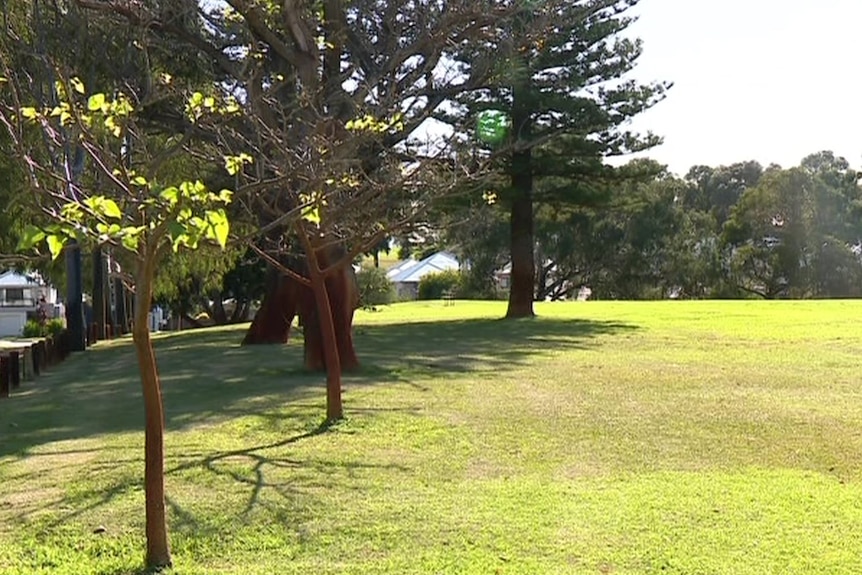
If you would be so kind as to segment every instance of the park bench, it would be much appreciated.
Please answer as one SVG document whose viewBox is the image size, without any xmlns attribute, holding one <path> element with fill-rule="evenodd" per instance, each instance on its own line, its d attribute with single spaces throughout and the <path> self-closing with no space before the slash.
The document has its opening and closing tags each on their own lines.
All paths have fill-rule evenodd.
<svg viewBox="0 0 862 575">
<path fill-rule="evenodd" d="M 444 307 L 453 306 L 455 298 L 455 294 L 453 290 L 447 290 L 442 293 L 442 298 Z"/>
</svg>

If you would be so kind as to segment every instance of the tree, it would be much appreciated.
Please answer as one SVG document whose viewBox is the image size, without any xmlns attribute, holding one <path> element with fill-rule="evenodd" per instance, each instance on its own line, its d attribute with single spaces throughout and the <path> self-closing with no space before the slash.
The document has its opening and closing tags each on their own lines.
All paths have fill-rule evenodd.
<svg viewBox="0 0 862 575">
<path fill-rule="evenodd" d="M 225 247 L 230 229 L 224 205 L 231 201 L 232 191 L 211 192 L 201 181 L 187 180 L 171 185 L 162 182 L 165 174 L 175 175 L 177 170 L 167 167 L 171 155 L 185 150 L 183 141 L 166 150 L 161 139 L 152 140 L 139 122 L 141 94 L 118 91 L 113 97 L 101 92 L 88 93 L 82 80 L 59 73 L 55 89 L 56 105 L 48 108 L 28 105 L 35 100 L 24 72 L 4 66 L 2 72 L 9 85 L 0 112 L 0 120 L 15 145 L 16 157 L 28 163 L 31 187 L 42 211 L 54 222 L 44 227 L 29 226 L 22 239 L 22 247 L 44 245 L 56 259 L 71 240 L 80 245 L 91 242 L 124 250 L 134 263 L 135 310 L 133 336 L 142 385 L 145 411 L 145 471 L 147 566 L 154 567 L 170 566 L 171 560 L 166 524 L 164 482 L 164 416 L 159 375 L 149 331 L 148 314 L 151 308 L 156 269 L 170 249 L 194 249 L 209 240 Z M 85 171 L 75 174 L 71 165 L 76 159 L 69 151 L 71 141 L 78 145 L 89 161 Z M 56 158 L 56 162 L 40 163 L 38 158 Z"/>
<path fill-rule="evenodd" d="M 650 134 L 643 137 L 623 129 L 629 119 L 660 101 L 669 85 L 660 83 L 642 85 L 626 78 L 641 54 L 641 43 L 619 36 L 634 20 L 622 15 L 638 1 L 586 0 L 575 2 L 561 0 L 522 4 L 494 37 L 478 47 L 465 47 L 465 59 L 475 62 L 487 60 L 489 52 L 497 55 L 498 66 L 488 86 L 465 94 L 461 101 L 465 110 L 496 109 L 505 111 L 511 119 L 511 147 L 503 167 L 510 178 L 508 186 L 497 191 L 500 203 L 508 209 L 510 218 L 511 287 L 507 317 L 532 317 L 535 279 L 534 244 L 534 203 L 579 205 L 593 203 L 597 194 L 606 193 L 606 184 L 614 178 L 614 171 L 603 163 L 604 157 L 648 149 L 660 141 Z"/>
<path fill-rule="evenodd" d="M 305 357 L 324 355 L 327 375 L 328 420 L 342 417 L 340 398 L 341 357 L 352 352 L 352 338 L 337 336 L 351 331 L 352 302 L 330 299 L 326 280 L 344 271 L 356 257 L 423 212 L 432 198 L 452 188 L 456 177 L 480 170 L 463 170 L 448 141 L 437 147 L 417 146 L 418 130 L 449 98 L 486 81 L 480 68 L 465 71 L 447 55 L 472 38 L 480 37 L 511 9 L 489 0 L 393 2 L 325 0 L 321 3 L 228 1 L 226 11 L 205 3 L 175 3 L 171 6 L 184 11 L 183 23 L 198 21 L 198 26 L 179 25 L 155 4 L 75 0 L 79 6 L 132 25 L 148 43 L 172 46 L 206 61 L 213 71 L 212 84 L 195 107 L 226 91 L 242 103 L 240 116 L 228 122 L 195 122 L 196 136 L 216 144 L 225 155 L 242 159 L 237 166 L 237 198 L 260 231 L 253 249 L 282 275 L 313 294 L 313 304 L 301 306 L 318 338 L 305 338 L 320 350 Z M 175 124 L 174 131 L 183 132 L 189 120 L 186 114 L 168 114 L 163 106 L 151 106 L 150 118 Z M 300 254 L 300 265 L 292 268 L 283 261 L 290 254 Z M 332 307 L 351 311 L 340 315 L 338 329 L 333 324 Z M 278 312 L 283 300 L 268 307 L 266 297 L 263 307 Z M 266 296 L 278 301 L 279 293 L 271 290 Z"/>
<path fill-rule="evenodd" d="M 849 296 L 858 293 L 862 267 L 858 253 L 860 230 L 859 226 L 860 190 L 857 184 L 858 175 L 843 158 L 836 157 L 829 151 L 807 156 L 798 167 L 786 170 L 775 167 L 768 169 L 755 187 L 746 190 L 731 211 L 730 217 L 724 226 L 723 239 L 731 252 L 730 263 L 732 277 L 741 290 L 764 298 L 785 297 L 820 297 Z"/>
</svg>

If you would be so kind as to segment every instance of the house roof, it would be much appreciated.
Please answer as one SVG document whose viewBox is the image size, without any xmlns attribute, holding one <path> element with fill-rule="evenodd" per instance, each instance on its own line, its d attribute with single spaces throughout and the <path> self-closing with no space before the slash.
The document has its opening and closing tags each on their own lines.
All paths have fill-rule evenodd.
<svg viewBox="0 0 862 575">
<path fill-rule="evenodd" d="M 13 270 L 11 270 L 0 273 L 0 287 L 18 287 L 41 286 L 44 285 L 35 279 L 35 277 L 19 273 Z"/>
<path fill-rule="evenodd" d="M 405 270 L 419 263 L 419 261 L 414 259 L 405 259 L 407 260 L 402 260 L 391 266 L 386 272 L 387 277 L 391 279 Z"/>
<path fill-rule="evenodd" d="M 417 283 L 425 276 L 434 273 L 450 270 L 456 270 L 460 269 L 460 265 L 457 259 L 453 254 L 446 252 L 438 252 L 412 265 L 407 265 L 403 267 L 395 273 L 389 276 L 390 280 L 395 283 Z"/>
</svg>

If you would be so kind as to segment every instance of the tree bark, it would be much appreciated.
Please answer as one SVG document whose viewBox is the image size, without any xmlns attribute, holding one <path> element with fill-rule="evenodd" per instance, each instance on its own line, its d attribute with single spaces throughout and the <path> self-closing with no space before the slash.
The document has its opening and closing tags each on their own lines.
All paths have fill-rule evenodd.
<svg viewBox="0 0 862 575">
<path fill-rule="evenodd" d="M 531 141 L 532 135 L 532 124 L 530 98 L 530 77 L 516 78 L 513 86 L 512 125 L 515 132 L 514 148 L 510 165 L 510 176 L 513 195 L 510 214 L 510 234 L 511 282 L 506 318 L 533 317 L 534 282 L 535 276 L 533 226 L 533 183 Z"/>
<path fill-rule="evenodd" d="M 358 290 L 355 281 L 355 274 L 350 266 L 335 272 L 326 279 L 326 284 L 331 316 L 335 330 L 341 370 L 348 371 L 358 368 L 359 364 L 352 337 L 352 321 L 357 302 Z M 325 369 L 324 344 L 319 319 L 319 309 L 312 291 L 306 288 L 306 295 L 300 304 L 300 313 L 303 323 L 305 347 L 305 365 L 308 370 L 321 371 Z"/>
<path fill-rule="evenodd" d="M 170 566 L 172 562 L 167 530 L 164 477 L 164 414 L 159 376 L 148 323 L 148 315 L 152 300 L 152 286 L 154 267 L 150 256 L 142 256 L 136 276 L 135 317 L 133 332 L 133 339 L 139 366 L 145 410 L 145 498 L 146 520 L 146 564 L 148 568 L 156 569 Z"/>
<path fill-rule="evenodd" d="M 227 315 L 225 311 L 222 292 L 217 291 L 212 294 L 212 314 L 211 318 L 215 325 L 224 325 L 228 323 Z"/>
<path fill-rule="evenodd" d="M 319 306 L 313 289 L 302 285 L 288 277 L 283 276 L 269 285 L 263 301 L 243 341 L 243 345 L 266 344 L 286 344 L 289 338 L 289 331 L 294 317 L 298 314 L 303 327 L 305 368 L 314 371 L 324 371 L 326 367 L 323 338 L 318 317 Z M 358 295 L 354 271 L 348 266 L 334 272 L 325 279 L 331 317 L 335 327 L 341 370 L 352 370 L 359 366 L 352 336 L 352 322 Z M 319 257 L 318 265 L 328 265 L 331 259 L 322 253 Z"/>
<path fill-rule="evenodd" d="M 269 344 L 284 344 L 288 342 L 290 326 L 297 312 L 300 294 L 296 287 L 291 284 L 290 280 L 273 271 L 270 277 L 264 298 L 242 343 L 244 345 Z"/>
<path fill-rule="evenodd" d="M 326 278 L 323 274 L 316 250 L 301 223 L 296 226 L 304 245 L 307 261 L 312 290 L 317 311 L 316 316 L 318 329 L 321 337 L 323 354 L 326 371 L 326 418 L 327 422 L 334 422 L 343 418 L 343 408 L 341 392 L 342 388 L 342 370 L 340 360 L 336 333 Z"/>
<path fill-rule="evenodd" d="M 93 260 L 93 321 L 96 325 L 95 341 L 106 339 L 106 319 L 107 315 L 105 269 L 103 251 L 102 245 L 98 245 L 93 248 L 92 256 Z"/>
<path fill-rule="evenodd" d="M 114 285 L 116 304 L 116 312 L 118 329 L 119 331 L 117 335 L 125 335 L 129 330 L 128 316 L 126 302 L 126 292 L 125 287 L 121 279 L 117 278 L 114 281 Z"/>
</svg>

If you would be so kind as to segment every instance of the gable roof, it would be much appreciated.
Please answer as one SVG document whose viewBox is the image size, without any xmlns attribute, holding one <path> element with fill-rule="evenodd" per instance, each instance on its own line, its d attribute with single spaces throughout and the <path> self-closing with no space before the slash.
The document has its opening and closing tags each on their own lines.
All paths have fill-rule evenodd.
<svg viewBox="0 0 862 575">
<path fill-rule="evenodd" d="M 418 264 L 420 261 L 413 259 L 406 259 L 398 262 L 389 268 L 386 272 L 387 277 L 391 279 L 395 276 L 401 273 L 405 270 Z"/>
<path fill-rule="evenodd" d="M 19 273 L 13 270 L 8 270 L 8 271 L 0 273 L 0 287 L 17 287 L 40 286 L 44 285 L 36 279 L 36 277 Z"/>
<path fill-rule="evenodd" d="M 450 270 L 456 270 L 460 269 L 460 265 L 457 259 L 453 254 L 446 252 L 438 252 L 412 265 L 406 266 L 402 268 L 397 272 L 388 278 L 395 283 L 417 283 L 425 276 L 434 273 Z"/>
</svg>

